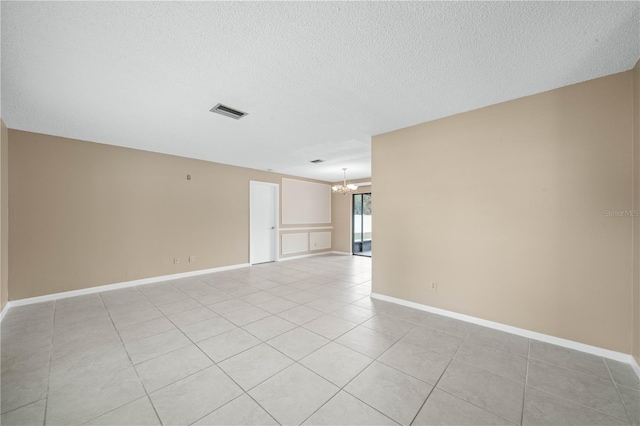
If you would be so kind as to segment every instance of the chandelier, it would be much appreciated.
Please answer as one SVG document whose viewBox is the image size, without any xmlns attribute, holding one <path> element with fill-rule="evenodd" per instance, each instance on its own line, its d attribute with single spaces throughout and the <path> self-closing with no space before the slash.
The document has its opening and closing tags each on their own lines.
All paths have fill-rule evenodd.
<svg viewBox="0 0 640 426">
<path fill-rule="evenodd" d="M 357 190 L 357 186 L 352 184 L 346 184 L 346 172 L 347 168 L 343 168 L 343 176 L 344 174 L 343 184 L 339 185 L 336 185 L 332 186 L 332 188 L 333 192 L 338 193 L 345 195 L 348 193 L 351 193 Z"/>
</svg>

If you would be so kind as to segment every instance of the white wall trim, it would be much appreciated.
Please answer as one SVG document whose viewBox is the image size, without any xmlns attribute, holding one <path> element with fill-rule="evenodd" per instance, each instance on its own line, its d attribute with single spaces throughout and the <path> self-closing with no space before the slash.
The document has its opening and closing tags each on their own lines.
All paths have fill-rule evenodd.
<svg viewBox="0 0 640 426">
<path fill-rule="evenodd" d="M 584 352 L 630 364 L 640 378 L 640 369 L 632 355 L 585 344 L 549 335 L 491 321 L 446 310 L 397 298 L 376 293 L 371 293 L 371 297 L 380 300 L 389 302 L 416 309 L 441 315 L 490 328 L 533 339 Z"/>
<path fill-rule="evenodd" d="M 326 250 L 330 250 L 332 247 L 332 232 L 327 230 L 328 231 L 314 231 L 308 233 L 309 237 L 309 251 Z"/>
<path fill-rule="evenodd" d="M 320 255 L 324 255 L 334 253 L 330 251 L 323 251 L 321 252 L 312 253 L 301 255 L 293 256 L 281 257 L 276 260 L 279 261 L 286 261 L 298 259 L 311 257 Z"/>
<path fill-rule="evenodd" d="M 336 251 L 323 251 L 321 252 L 311 253 L 303 255 L 295 256 L 289 256 L 277 259 L 279 260 L 277 261 L 285 261 L 298 259 L 310 257 L 314 256 L 330 254 L 343 255 L 352 255 L 351 253 Z"/>
<path fill-rule="evenodd" d="M 278 230 L 281 232 L 290 231 L 297 231 L 318 230 L 329 230 L 333 229 L 333 226 L 323 226 L 319 227 L 303 227 L 283 228 L 282 227 Z"/>
<path fill-rule="evenodd" d="M 313 182 L 282 177 L 281 181 L 282 185 L 282 212 L 281 221 L 283 225 L 303 226 L 305 225 L 312 226 L 318 224 L 332 224 L 331 210 L 332 193 L 330 185 L 325 183 Z"/>
<path fill-rule="evenodd" d="M 280 255 L 286 255 L 304 253 L 309 253 L 309 232 L 298 232 L 296 233 L 288 233 L 280 235 L 281 241 L 281 248 Z"/>
<path fill-rule="evenodd" d="M 0 323 L 8 311 L 11 306 L 12 306 L 12 302 L 8 301 L 5 305 L 5 306 L 0 314 Z"/>
<path fill-rule="evenodd" d="M 70 291 L 29 298 L 21 299 L 8 302 L 7 305 L 12 307 L 21 306 L 84 295 L 132 287 L 136 286 L 177 279 L 242 268 L 249 267 L 249 263 L 240 264 L 221 267 L 167 275 L 141 279 L 124 282 L 105 285 Z M 6 306 L 2 314 L 3 318 L 7 308 Z"/>
<path fill-rule="evenodd" d="M 640 366 L 637 362 L 633 356 L 631 356 L 631 360 L 630 364 L 633 369 L 638 377 L 640 378 Z"/>
</svg>

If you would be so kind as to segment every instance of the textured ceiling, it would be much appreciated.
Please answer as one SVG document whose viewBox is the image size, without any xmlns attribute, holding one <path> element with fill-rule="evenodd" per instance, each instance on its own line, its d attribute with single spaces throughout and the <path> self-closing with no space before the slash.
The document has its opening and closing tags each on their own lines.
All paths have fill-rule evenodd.
<svg viewBox="0 0 640 426">
<path fill-rule="evenodd" d="M 348 167 L 347 178 L 370 177 L 370 140 L 372 135 L 630 69 L 640 57 L 639 2 L 502 2 L 490 3 L 444 2 L 208 2 L 1 2 L 1 114 L 9 128 L 39 132 L 333 181 L 342 180 L 342 167 Z M 218 102 L 250 113 L 238 121 L 208 112 Z M 318 157 L 327 161 L 317 165 L 308 163 Z"/>
</svg>

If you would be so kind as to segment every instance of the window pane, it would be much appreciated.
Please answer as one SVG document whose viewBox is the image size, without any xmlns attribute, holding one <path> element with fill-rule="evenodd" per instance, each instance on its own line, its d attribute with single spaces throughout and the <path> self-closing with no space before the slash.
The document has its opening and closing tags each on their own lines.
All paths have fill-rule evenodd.
<svg viewBox="0 0 640 426">
<path fill-rule="evenodd" d="M 362 228 L 363 236 L 363 240 L 372 240 L 372 222 L 371 199 L 371 194 L 363 194 L 362 206 L 363 216 L 362 220 L 363 224 Z"/>
<path fill-rule="evenodd" d="M 361 216 L 363 205 L 363 196 L 360 194 L 355 194 L 353 197 L 353 209 L 354 213 L 353 218 L 353 224 L 354 242 L 362 241 Z"/>
</svg>

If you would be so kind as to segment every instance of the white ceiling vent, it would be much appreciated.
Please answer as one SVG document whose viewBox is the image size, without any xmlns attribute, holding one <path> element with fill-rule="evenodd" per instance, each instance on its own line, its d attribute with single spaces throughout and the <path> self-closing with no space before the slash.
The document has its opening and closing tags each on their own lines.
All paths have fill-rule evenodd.
<svg viewBox="0 0 640 426">
<path fill-rule="evenodd" d="M 233 118 L 237 120 L 249 114 L 229 107 L 219 103 L 209 111 L 216 113 L 229 117 Z"/>
</svg>

